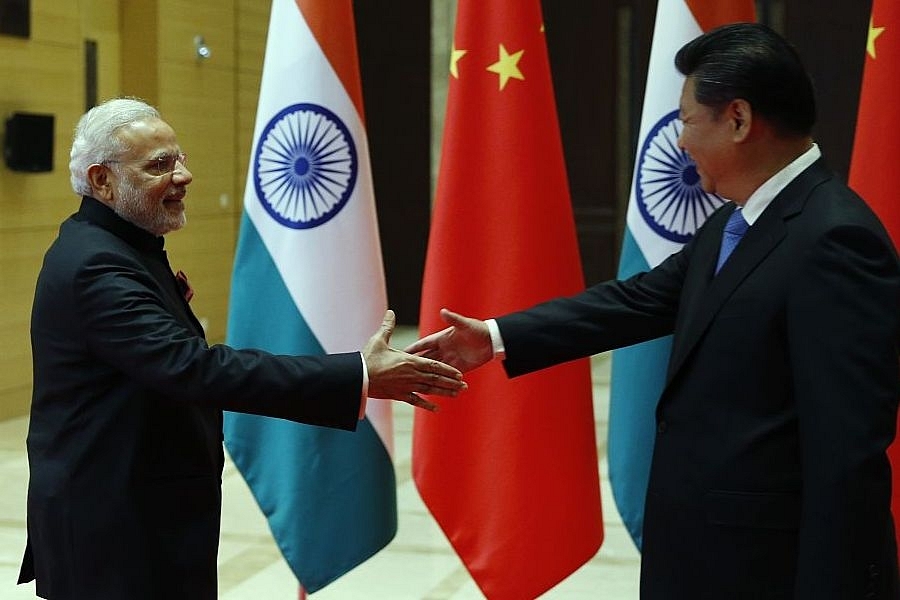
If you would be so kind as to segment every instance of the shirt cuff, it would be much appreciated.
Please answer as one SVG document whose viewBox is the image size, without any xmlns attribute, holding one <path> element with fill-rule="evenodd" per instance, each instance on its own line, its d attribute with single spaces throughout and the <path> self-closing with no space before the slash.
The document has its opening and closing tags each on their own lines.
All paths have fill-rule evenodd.
<svg viewBox="0 0 900 600">
<path fill-rule="evenodd" d="M 362 366 L 362 386 L 360 408 L 358 416 L 358 420 L 364 420 L 368 396 L 368 387 L 369 381 L 366 363 L 360 351 L 360 355 Z"/>
<path fill-rule="evenodd" d="M 502 360 L 505 360 L 506 356 L 505 347 L 500 331 L 495 319 L 489 319 L 485 321 L 490 334 L 494 358 Z"/>
</svg>

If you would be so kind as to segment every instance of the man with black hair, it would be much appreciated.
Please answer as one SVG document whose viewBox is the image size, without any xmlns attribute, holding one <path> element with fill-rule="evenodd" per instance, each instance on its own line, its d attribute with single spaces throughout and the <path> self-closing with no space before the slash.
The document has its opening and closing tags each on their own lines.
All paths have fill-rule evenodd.
<svg viewBox="0 0 900 600">
<path fill-rule="evenodd" d="M 665 386 L 656 409 L 657 430 L 645 510 L 640 597 L 648 600 L 889 599 L 898 598 L 897 554 L 890 508 L 891 473 L 886 451 L 895 435 L 900 379 L 897 354 L 900 337 L 900 263 L 888 234 L 864 201 L 828 171 L 810 134 L 816 117 L 813 87 L 794 49 L 774 31 L 759 24 L 736 24 L 714 29 L 683 46 L 674 61 L 686 78 L 679 108 L 684 127 L 678 144 L 693 157 L 704 189 L 731 200 L 714 213 L 689 243 L 654 269 L 626 280 L 601 283 L 582 293 L 486 321 L 441 311 L 449 327 L 421 339 L 406 350 L 443 360 L 466 372 L 500 355 L 509 376 L 675 333 Z"/>
</svg>

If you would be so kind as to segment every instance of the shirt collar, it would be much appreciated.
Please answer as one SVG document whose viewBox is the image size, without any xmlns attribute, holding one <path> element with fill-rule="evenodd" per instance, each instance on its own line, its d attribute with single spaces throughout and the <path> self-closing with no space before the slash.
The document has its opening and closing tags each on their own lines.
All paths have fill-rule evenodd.
<svg viewBox="0 0 900 600">
<path fill-rule="evenodd" d="M 817 144 L 813 143 L 810 148 L 781 170 L 774 175 L 753 192 L 743 207 L 743 215 L 747 222 L 752 225 L 780 192 L 794 179 L 821 157 L 821 152 Z"/>
</svg>

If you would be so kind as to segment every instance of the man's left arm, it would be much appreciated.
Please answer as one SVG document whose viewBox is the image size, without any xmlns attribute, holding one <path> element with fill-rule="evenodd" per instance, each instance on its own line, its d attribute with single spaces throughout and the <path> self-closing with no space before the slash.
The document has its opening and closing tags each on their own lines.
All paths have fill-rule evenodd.
<svg viewBox="0 0 900 600">
<path fill-rule="evenodd" d="M 897 258 L 887 238 L 861 226 L 842 226 L 828 231 L 805 256 L 788 296 L 786 321 L 801 448 L 803 499 L 801 517 L 796 598 L 861 598 L 869 589 L 884 598 L 880 590 L 893 589 L 897 567 L 890 516 L 891 474 L 885 451 L 894 438 L 900 377 L 898 373 L 898 337 L 900 313 L 900 275 Z"/>
</svg>

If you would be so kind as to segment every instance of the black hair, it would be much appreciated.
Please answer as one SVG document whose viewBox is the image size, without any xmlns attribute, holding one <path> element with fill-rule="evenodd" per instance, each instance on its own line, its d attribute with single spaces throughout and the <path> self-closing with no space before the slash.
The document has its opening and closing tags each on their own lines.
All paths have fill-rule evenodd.
<svg viewBox="0 0 900 600">
<path fill-rule="evenodd" d="M 676 54 L 675 65 L 679 72 L 694 81 L 695 98 L 699 103 L 720 111 L 733 99 L 742 99 L 748 102 L 754 112 L 764 117 L 781 133 L 806 136 L 810 134 L 816 118 L 816 107 L 812 82 L 793 46 L 771 28 L 757 23 L 736 23 L 715 28 L 687 43 Z"/>
</svg>

